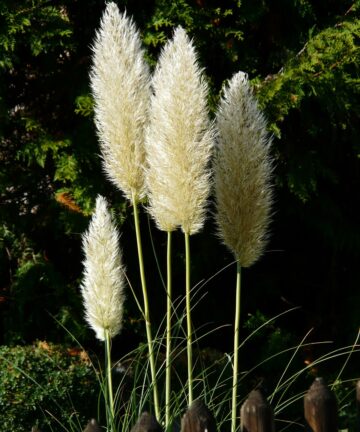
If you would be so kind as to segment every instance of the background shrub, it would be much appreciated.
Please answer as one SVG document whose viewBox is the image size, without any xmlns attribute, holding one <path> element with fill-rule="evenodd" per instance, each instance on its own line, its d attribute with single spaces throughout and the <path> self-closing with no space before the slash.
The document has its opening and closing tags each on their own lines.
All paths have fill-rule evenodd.
<svg viewBox="0 0 360 432">
<path fill-rule="evenodd" d="M 97 380 L 89 358 L 85 352 L 79 349 L 65 348 L 61 345 L 49 344 L 45 342 L 38 342 L 34 345 L 26 346 L 0 347 L 0 401 L 1 423 L 2 429 L 11 432 L 29 432 L 34 425 L 38 424 L 42 431 L 53 430 L 63 430 L 59 423 L 61 423 L 70 430 L 72 425 L 77 425 L 77 430 L 81 429 L 79 425 L 84 426 L 89 417 L 95 416 L 96 402 L 98 391 Z M 82 409 L 79 415 L 77 409 Z"/>
</svg>

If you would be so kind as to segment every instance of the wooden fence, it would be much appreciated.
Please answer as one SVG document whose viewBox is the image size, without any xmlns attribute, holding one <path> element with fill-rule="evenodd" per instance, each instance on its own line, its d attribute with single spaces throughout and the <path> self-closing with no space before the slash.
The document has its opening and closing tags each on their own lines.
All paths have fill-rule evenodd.
<svg viewBox="0 0 360 432">
<path fill-rule="evenodd" d="M 304 417 L 306 430 L 310 432 L 338 432 L 338 412 L 336 399 L 334 395 L 322 378 L 316 378 L 305 395 L 304 400 Z M 275 426 L 272 408 L 260 390 L 253 390 L 249 395 L 247 399 L 242 406 L 240 411 L 241 425 L 241 432 L 275 432 Z M 195 400 L 182 417 L 181 422 L 181 432 L 216 432 L 217 430 L 215 419 L 212 414 L 206 406 L 201 400 Z M 161 426 L 151 414 L 144 412 L 130 432 L 163 432 Z M 356 393 L 358 423 L 356 431 L 360 432 L 360 381 L 357 382 Z M 91 420 L 83 432 L 98 432 L 103 431 L 95 421 Z"/>
</svg>

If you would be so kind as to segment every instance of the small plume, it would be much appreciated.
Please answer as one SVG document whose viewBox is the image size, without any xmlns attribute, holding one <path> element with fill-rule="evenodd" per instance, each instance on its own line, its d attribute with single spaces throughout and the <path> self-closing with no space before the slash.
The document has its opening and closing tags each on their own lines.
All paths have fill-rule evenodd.
<svg viewBox="0 0 360 432">
<path fill-rule="evenodd" d="M 91 86 L 95 104 L 95 120 L 101 147 L 104 169 L 109 179 L 121 190 L 129 200 L 134 192 L 136 199 L 142 199 L 145 195 L 143 166 L 145 159 L 144 141 L 145 127 L 148 120 L 148 112 L 150 97 L 150 77 L 148 68 L 143 57 L 140 36 L 132 20 L 124 14 L 120 13 L 115 3 L 109 2 L 106 7 L 93 47 L 93 64 L 90 74 Z"/>
<path fill-rule="evenodd" d="M 185 233 L 194 234 L 202 228 L 205 217 L 205 206 L 210 187 L 210 172 L 208 165 L 213 145 L 214 133 L 208 118 L 207 103 L 208 89 L 198 65 L 195 50 L 184 29 L 178 27 L 174 33 L 173 39 L 167 43 L 163 49 L 152 81 L 154 92 L 151 102 L 150 124 L 146 134 L 147 166 L 146 178 L 149 195 L 149 211 L 161 230 L 171 231 L 180 226 Z"/>
<path fill-rule="evenodd" d="M 224 91 L 216 117 L 219 137 L 214 169 L 215 173 L 215 189 L 217 209 L 217 222 L 220 236 L 239 261 L 240 265 L 244 267 L 249 267 L 262 255 L 268 239 L 267 233 L 270 221 L 272 200 L 272 189 L 270 182 L 272 171 L 272 162 L 269 154 L 271 141 L 266 131 L 266 122 L 258 107 L 257 103 L 252 93 L 246 74 L 240 72 L 235 74 Z"/>
<path fill-rule="evenodd" d="M 84 278 L 81 287 L 86 314 L 86 319 L 88 323 L 94 330 L 99 340 L 105 340 L 105 330 L 109 331 L 110 337 L 113 337 L 120 332 L 122 325 L 125 277 L 124 276 L 124 268 L 122 262 L 122 255 L 119 246 L 119 235 L 110 215 L 105 198 L 99 195 L 97 198 L 95 211 L 88 230 L 83 236 L 83 250 L 85 255 L 84 266 Z"/>
</svg>

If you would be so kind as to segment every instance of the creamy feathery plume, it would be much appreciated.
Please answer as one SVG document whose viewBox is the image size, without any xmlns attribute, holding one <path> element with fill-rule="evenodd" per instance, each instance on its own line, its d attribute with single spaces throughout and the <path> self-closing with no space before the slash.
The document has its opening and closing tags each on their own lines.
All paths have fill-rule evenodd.
<svg viewBox="0 0 360 432">
<path fill-rule="evenodd" d="M 83 250 L 85 255 L 84 266 L 84 278 L 81 285 L 81 289 L 85 308 L 86 319 L 91 328 L 95 331 L 97 338 L 103 342 L 105 339 L 105 332 L 108 331 L 111 338 L 117 335 L 121 331 L 122 325 L 125 278 L 121 251 L 119 247 L 119 235 L 110 215 L 105 198 L 99 195 L 96 200 L 96 208 L 87 232 L 83 236 Z"/>
<path fill-rule="evenodd" d="M 215 191 L 217 213 L 216 218 L 220 237 L 233 253 L 237 262 L 234 331 L 234 345 L 231 431 L 236 432 L 237 410 L 237 401 L 239 350 L 239 341 L 241 302 L 241 268 L 250 266 L 259 258 L 264 251 L 267 240 L 267 232 L 270 220 L 272 197 L 271 179 L 272 163 L 270 156 L 270 147 L 271 141 L 266 131 L 266 122 L 252 93 L 246 73 L 238 72 L 230 81 L 223 94 L 216 117 L 218 132 L 218 143 L 214 165 Z"/>
<path fill-rule="evenodd" d="M 214 138 L 214 130 L 208 118 L 207 101 L 208 89 L 197 60 L 194 47 L 183 28 L 179 27 L 174 32 L 173 39 L 167 42 L 161 53 L 152 81 L 154 94 L 151 100 L 150 122 L 146 135 L 147 166 L 146 177 L 149 200 L 149 211 L 160 230 L 168 232 L 167 274 L 168 276 L 167 291 L 168 300 L 167 305 L 166 405 L 166 427 L 169 423 L 170 411 L 171 327 L 171 232 L 180 226 L 184 234 L 185 242 L 187 342 L 189 406 L 193 401 L 192 358 L 192 332 L 190 294 L 190 247 L 189 236 L 200 231 L 204 223 L 206 202 L 210 188 L 210 173 L 209 164 Z"/>
<path fill-rule="evenodd" d="M 145 62 L 139 34 L 131 18 L 127 17 L 125 13 L 121 14 L 115 3 L 109 2 L 106 7 L 93 47 L 93 65 L 90 73 L 91 85 L 95 103 L 95 119 L 101 146 L 104 168 L 108 177 L 124 194 L 131 202 L 133 206 L 139 264 L 144 303 L 144 307 L 142 311 L 145 322 L 156 417 L 159 418 L 160 410 L 156 378 L 155 363 L 150 316 L 143 258 L 138 206 L 140 200 L 144 198 L 146 193 L 144 170 L 145 158 L 144 142 L 145 138 L 145 128 L 148 121 L 150 98 L 151 93 L 149 68 Z"/>
<path fill-rule="evenodd" d="M 125 195 L 130 201 L 134 196 L 137 201 L 145 196 L 143 165 L 145 160 L 144 139 L 144 131 L 148 118 L 148 112 L 150 96 L 150 79 L 149 68 L 145 62 L 139 33 L 131 18 L 121 13 L 115 3 L 109 2 L 106 7 L 93 46 L 93 63 L 90 75 L 91 86 L 95 104 L 95 120 L 101 145 L 104 169 L 108 177 Z"/>
<path fill-rule="evenodd" d="M 107 403 L 106 405 L 108 430 L 114 431 L 114 422 L 115 412 L 112 381 L 111 360 L 111 339 L 119 333 L 122 327 L 125 279 L 121 251 L 119 247 L 119 234 L 109 212 L 106 199 L 99 195 L 96 200 L 95 211 L 88 230 L 83 237 L 83 250 L 85 255 L 84 266 L 84 278 L 81 286 L 87 321 L 96 333 L 97 338 L 105 343 Z"/>
<path fill-rule="evenodd" d="M 210 188 L 210 171 L 208 165 L 213 145 L 214 135 L 208 116 L 207 101 L 208 89 L 197 60 L 194 47 L 183 28 L 179 27 L 174 32 L 173 39 L 167 42 L 161 53 L 152 81 L 154 94 L 151 100 L 150 124 L 146 134 L 147 168 L 146 177 L 149 193 L 149 210 L 161 231 L 171 231 L 180 226 L 184 233 L 194 234 L 202 228 L 205 217 L 205 206 Z"/>
<path fill-rule="evenodd" d="M 214 167 L 215 179 L 215 191 L 217 210 L 216 218 L 220 237 L 233 253 L 242 267 L 249 267 L 263 254 L 268 238 L 268 229 L 271 217 L 272 193 L 271 181 L 272 163 L 269 152 L 271 141 L 266 130 L 266 121 L 259 109 L 250 87 L 246 73 L 239 72 L 233 76 L 224 91 L 216 117 L 218 132 L 218 143 Z"/>
</svg>

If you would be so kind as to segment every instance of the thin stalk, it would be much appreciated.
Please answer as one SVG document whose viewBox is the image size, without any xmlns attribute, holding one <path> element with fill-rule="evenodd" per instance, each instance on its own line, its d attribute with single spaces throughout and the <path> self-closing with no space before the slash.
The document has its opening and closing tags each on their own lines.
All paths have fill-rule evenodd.
<svg viewBox="0 0 360 432">
<path fill-rule="evenodd" d="M 110 430 L 114 432 L 114 417 L 115 419 L 114 406 L 113 389 L 112 382 L 111 359 L 111 342 L 109 332 L 108 330 L 105 330 L 105 346 L 106 368 L 106 374 L 107 380 L 106 378 L 107 396 L 108 396 L 107 403 L 107 409 L 109 413 L 108 418 L 108 423 L 110 423 Z"/>
<path fill-rule="evenodd" d="M 231 427 L 231 431 L 234 432 L 236 431 L 237 407 L 237 401 L 238 379 L 238 362 L 239 340 L 240 316 L 241 290 L 241 267 L 238 261 L 237 266 L 236 291 L 235 319 L 234 324 L 234 354 L 233 375 L 232 398 L 232 404 Z"/>
<path fill-rule="evenodd" d="M 136 236 L 138 255 L 140 275 L 143 294 L 144 305 L 143 314 L 146 326 L 146 330 L 151 376 L 153 393 L 155 414 L 157 420 L 160 420 L 160 411 L 158 395 L 154 354 L 152 334 L 147 291 L 145 274 L 143 257 L 141 237 L 140 226 L 137 201 L 134 192 L 132 196 L 132 200 L 134 211 L 134 217 Z"/>
<path fill-rule="evenodd" d="M 186 277 L 186 306 L 187 328 L 187 352 L 188 374 L 188 399 L 189 407 L 192 403 L 193 399 L 193 390 L 192 367 L 193 367 L 192 360 L 192 331 L 191 314 L 190 291 L 190 246 L 189 233 L 185 233 L 185 245 Z"/>
<path fill-rule="evenodd" d="M 169 230 L 167 237 L 167 313 L 166 336 L 166 372 L 165 411 L 165 431 L 168 431 L 170 420 L 170 407 L 171 385 L 171 323 L 172 301 L 172 284 L 171 261 L 171 244 L 172 234 Z"/>
<path fill-rule="evenodd" d="M 338 384 L 342 374 L 347 364 L 350 359 L 351 355 L 353 354 L 354 350 L 357 345 L 360 335 L 360 328 L 359 330 L 356 339 L 343 365 L 338 374 L 331 387 L 331 390 L 334 390 L 335 386 Z"/>
</svg>

